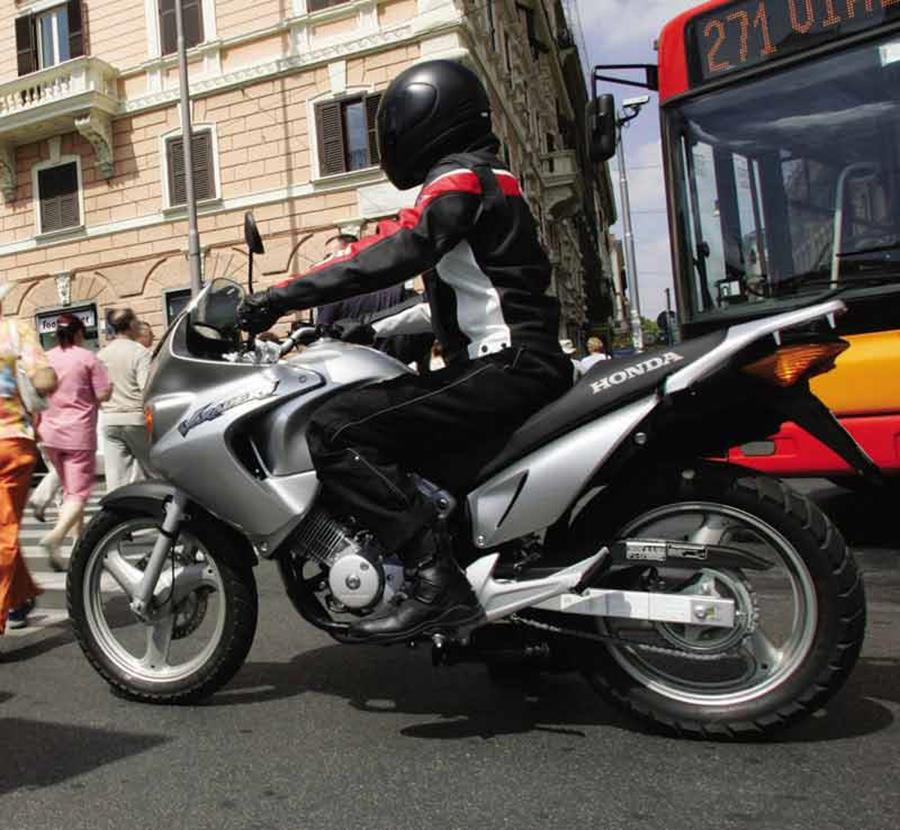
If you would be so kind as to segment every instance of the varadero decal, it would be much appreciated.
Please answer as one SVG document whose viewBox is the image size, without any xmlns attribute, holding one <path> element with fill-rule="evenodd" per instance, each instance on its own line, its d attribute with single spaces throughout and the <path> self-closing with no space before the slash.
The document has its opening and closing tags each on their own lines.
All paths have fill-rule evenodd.
<svg viewBox="0 0 900 830">
<path fill-rule="evenodd" d="M 217 419 L 226 411 L 251 401 L 265 399 L 274 395 L 279 385 L 280 381 L 274 381 L 262 387 L 236 395 L 219 402 L 205 405 L 181 422 L 178 427 L 178 431 L 184 438 L 193 429 L 201 424 Z"/>
<path fill-rule="evenodd" d="M 648 373 L 654 372 L 672 364 L 681 362 L 686 358 L 675 352 L 669 352 L 658 357 L 654 357 L 623 369 L 592 383 L 591 387 L 594 394 L 609 390 L 634 378 L 643 376 Z"/>
</svg>

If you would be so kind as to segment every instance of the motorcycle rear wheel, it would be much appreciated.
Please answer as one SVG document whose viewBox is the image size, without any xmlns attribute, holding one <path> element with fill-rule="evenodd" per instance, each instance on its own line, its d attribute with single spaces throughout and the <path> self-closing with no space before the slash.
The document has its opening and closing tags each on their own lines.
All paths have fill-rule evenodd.
<svg viewBox="0 0 900 830">
<path fill-rule="evenodd" d="M 658 538 L 653 529 L 672 527 L 692 513 L 703 516 L 693 535 L 731 534 L 708 542 L 752 546 L 755 553 L 768 550 L 775 565 L 772 571 L 717 572 L 698 570 L 697 576 L 682 583 L 681 591 L 698 592 L 698 585 L 721 596 L 733 595 L 747 629 L 742 637 L 699 626 L 655 626 L 661 646 L 690 653 L 696 663 L 635 646 L 607 643 L 581 650 L 587 658 L 582 670 L 594 689 L 610 702 L 658 728 L 680 735 L 724 739 L 754 736 L 784 728 L 820 708 L 837 692 L 852 670 L 864 641 L 866 611 L 863 583 L 854 560 L 839 532 L 815 505 L 778 480 L 721 465 L 702 464 L 638 493 L 620 494 L 606 502 L 593 520 L 582 521 L 582 533 L 589 526 L 594 538 Z M 794 601 L 794 610 L 767 617 L 765 603 L 788 597 Z M 719 646 L 722 661 L 732 660 L 737 668 L 727 680 L 709 658 L 717 659 Z M 597 620 L 595 630 L 604 635 L 621 635 L 621 630 L 614 620 Z M 776 639 L 766 632 L 773 620 L 783 638 Z M 742 677 L 738 660 L 747 658 L 749 668 Z M 786 575 L 784 587 L 775 584 L 778 573 Z M 683 664 L 688 668 L 680 673 L 675 667 Z"/>
<path fill-rule="evenodd" d="M 171 608 L 165 601 L 166 591 L 158 589 L 160 610 L 153 626 L 142 621 L 128 608 L 129 598 L 112 574 L 109 557 L 116 557 L 118 569 L 139 578 L 159 531 L 160 518 L 105 509 L 93 519 L 79 540 L 71 558 L 67 589 L 68 612 L 77 640 L 90 663 L 117 694 L 135 701 L 162 704 L 189 704 L 205 698 L 227 683 L 242 665 L 253 642 L 257 621 L 258 599 L 252 570 L 229 552 L 233 540 L 213 521 L 190 520 L 183 523 L 175 549 L 177 556 L 166 561 L 160 583 L 179 568 L 193 567 L 198 573 L 197 586 L 175 604 L 173 592 Z"/>
</svg>

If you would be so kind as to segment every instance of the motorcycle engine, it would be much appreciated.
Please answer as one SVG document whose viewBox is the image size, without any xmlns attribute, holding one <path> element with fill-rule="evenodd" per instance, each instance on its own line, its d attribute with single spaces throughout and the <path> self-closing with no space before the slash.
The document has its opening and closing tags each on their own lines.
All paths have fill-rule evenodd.
<svg viewBox="0 0 900 830">
<path fill-rule="evenodd" d="M 293 547 L 303 557 L 317 562 L 327 574 L 327 582 L 329 605 L 336 611 L 370 611 L 390 599 L 403 582 L 404 575 L 402 565 L 385 561 L 377 544 L 366 533 L 355 533 L 323 511 L 318 509 L 304 521 Z"/>
</svg>

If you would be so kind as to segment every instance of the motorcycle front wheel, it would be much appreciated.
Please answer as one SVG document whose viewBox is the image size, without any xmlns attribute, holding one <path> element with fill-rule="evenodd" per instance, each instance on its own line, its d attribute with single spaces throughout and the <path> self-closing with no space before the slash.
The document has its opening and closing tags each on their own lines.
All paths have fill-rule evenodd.
<svg viewBox="0 0 900 830">
<path fill-rule="evenodd" d="M 89 662 L 119 695 L 142 702 L 176 704 L 192 703 L 207 697 L 226 683 L 243 664 L 256 632 L 258 600 L 251 567 L 236 565 L 240 558 L 228 554 L 233 541 L 214 521 L 185 521 L 157 584 L 149 620 L 140 618 L 130 609 L 130 592 L 140 579 L 160 532 L 160 517 L 126 513 L 105 509 L 92 520 L 73 551 L 67 583 L 68 612 L 78 641 Z"/>
<path fill-rule="evenodd" d="M 865 598 L 861 577 L 845 542 L 830 520 L 812 503 L 780 481 L 722 465 L 704 464 L 605 503 L 602 518 L 589 522 L 593 532 L 614 539 L 661 539 L 719 545 L 740 549 L 767 563 L 764 569 L 717 569 L 699 565 L 691 572 L 658 566 L 626 569 L 611 576 L 623 588 L 723 598 L 733 600 L 738 615 L 734 628 L 665 624 L 605 618 L 594 620 L 594 631 L 607 640 L 581 652 L 588 656 L 583 669 L 592 686 L 607 700 L 655 726 L 683 735 L 725 738 L 757 735 L 787 726 L 824 705 L 842 685 L 858 658 L 865 632 Z"/>
</svg>

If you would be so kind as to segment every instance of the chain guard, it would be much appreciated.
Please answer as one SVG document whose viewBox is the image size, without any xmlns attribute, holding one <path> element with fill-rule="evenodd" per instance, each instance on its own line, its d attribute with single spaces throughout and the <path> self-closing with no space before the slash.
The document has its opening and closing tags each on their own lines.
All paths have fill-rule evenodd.
<svg viewBox="0 0 900 830">
<path fill-rule="evenodd" d="M 669 648 L 631 641 L 614 635 L 609 635 L 566 628 L 522 617 L 518 615 L 513 615 L 508 619 L 512 622 L 549 633 L 594 642 L 611 643 L 637 649 L 648 652 L 701 662 L 709 662 L 718 661 L 739 655 L 739 648 L 713 654 L 700 654 L 675 648 Z"/>
</svg>

